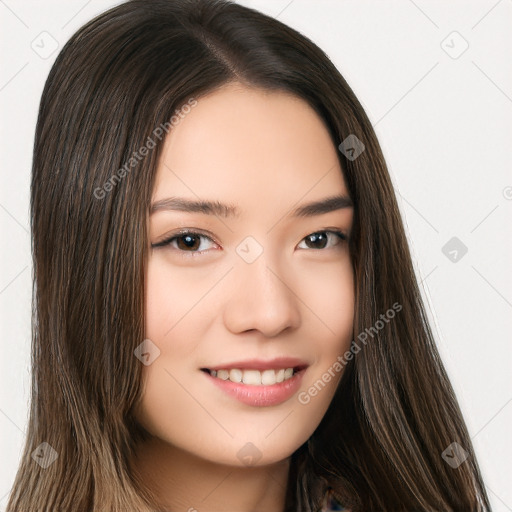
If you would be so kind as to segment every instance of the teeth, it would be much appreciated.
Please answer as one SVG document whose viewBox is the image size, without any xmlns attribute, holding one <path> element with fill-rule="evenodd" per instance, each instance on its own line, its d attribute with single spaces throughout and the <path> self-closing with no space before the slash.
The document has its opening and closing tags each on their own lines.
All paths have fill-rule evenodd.
<svg viewBox="0 0 512 512">
<path fill-rule="evenodd" d="M 242 382 L 245 384 L 252 385 L 261 385 L 262 377 L 261 372 L 257 370 L 245 370 L 241 373 L 243 374 L 242 378 Z"/>
<path fill-rule="evenodd" d="M 236 383 L 242 383 L 248 385 L 273 385 L 289 379 L 294 375 L 294 368 L 287 368 L 285 369 L 270 369 L 262 371 L 250 369 L 233 369 L 229 370 L 225 369 L 215 370 L 211 370 L 210 373 L 213 377 L 219 378 L 223 380 L 229 380 Z"/>
<path fill-rule="evenodd" d="M 241 370 L 237 369 L 231 369 L 229 372 L 229 380 L 233 382 L 239 383 L 242 382 L 243 374 L 243 372 Z"/>
<path fill-rule="evenodd" d="M 272 385 L 276 383 L 276 374 L 274 370 L 270 369 L 271 370 L 266 370 L 262 373 L 261 374 L 261 384 L 266 385 Z"/>
<path fill-rule="evenodd" d="M 214 376 L 215 376 L 223 380 L 228 380 L 229 376 L 229 372 L 226 370 L 218 370 Z M 213 372 L 212 373 L 213 375 Z"/>
</svg>

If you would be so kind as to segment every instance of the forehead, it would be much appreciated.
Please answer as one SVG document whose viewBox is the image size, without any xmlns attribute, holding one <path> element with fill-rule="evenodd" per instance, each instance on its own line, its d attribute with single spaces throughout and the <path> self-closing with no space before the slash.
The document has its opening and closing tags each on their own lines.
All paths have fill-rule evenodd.
<svg viewBox="0 0 512 512">
<path fill-rule="evenodd" d="M 197 104 L 173 126 L 166 137 L 155 180 L 154 200 L 177 195 L 195 198 L 222 198 L 248 206 L 261 207 L 263 199 L 266 204 L 281 203 L 287 199 L 298 201 L 303 197 L 313 198 L 328 195 L 347 193 L 336 149 L 322 120 L 304 100 L 285 92 L 248 88 L 240 84 L 230 84 L 197 100 Z"/>
</svg>

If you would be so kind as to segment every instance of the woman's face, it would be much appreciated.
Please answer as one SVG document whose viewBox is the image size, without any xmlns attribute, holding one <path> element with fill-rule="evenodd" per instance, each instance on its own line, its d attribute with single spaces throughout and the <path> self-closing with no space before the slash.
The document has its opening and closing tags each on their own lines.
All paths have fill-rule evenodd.
<svg viewBox="0 0 512 512">
<path fill-rule="evenodd" d="M 157 170 L 149 227 L 151 248 L 147 267 L 146 294 L 145 348 L 149 355 L 143 373 L 143 395 L 136 415 L 144 427 L 157 438 L 188 453 L 210 461 L 232 465 L 266 464 L 285 459 L 310 437 L 326 412 L 342 374 L 334 370 L 337 359 L 349 348 L 353 330 L 354 286 L 348 243 L 335 232 L 350 235 L 353 212 L 351 205 L 338 201 L 334 210 L 313 208 L 296 213 L 302 206 L 337 196 L 348 196 L 335 148 L 320 118 L 304 101 L 282 92 L 267 92 L 231 84 L 199 100 L 168 133 Z M 217 206 L 198 208 L 185 205 L 207 200 Z M 184 228 L 193 234 L 183 235 Z"/>
</svg>

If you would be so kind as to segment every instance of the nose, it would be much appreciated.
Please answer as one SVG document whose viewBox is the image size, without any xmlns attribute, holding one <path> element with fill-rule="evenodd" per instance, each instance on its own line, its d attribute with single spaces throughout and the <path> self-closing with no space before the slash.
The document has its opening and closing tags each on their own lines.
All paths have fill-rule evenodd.
<svg viewBox="0 0 512 512">
<path fill-rule="evenodd" d="M 256 330 L 266 337 L 275 337 L 287 329 L 293 330 L 300 326 L 301 318 L 299 306 L 301 302 L 294 292 L 293 282 L 288 282 L 282 272 L 278 271 L 275 264 L 270 265 L 263 253 L 257 260 L 249 264 L 243 261 L 239 261 L 231 273 L 231 287 L 229 297 L 225 304 L 223 315 L 225 325 L 230 332 L 237 334 L 248 331 Z"/>
</svg>

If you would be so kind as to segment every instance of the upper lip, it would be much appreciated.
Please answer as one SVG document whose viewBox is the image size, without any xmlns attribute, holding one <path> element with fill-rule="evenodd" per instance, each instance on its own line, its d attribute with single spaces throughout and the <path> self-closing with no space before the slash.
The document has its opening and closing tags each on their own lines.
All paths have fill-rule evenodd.
<svg viewBox="0 0 512 512">
<path fill-rule="evenodd" d="M 309 366 L 307 362 L 293 357 L 279 357 L 271 360 L 255 359 L 240 361 L 234 361 L 232 362 L 219 364 L 214 366 L 202 367 L 201 369 L 215 370 L 228 369 L 253 369 L 258 370 L 292 368 L 302 369 Z"/>
</svg>

